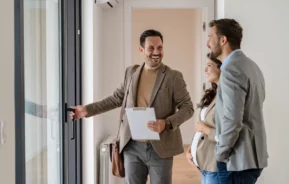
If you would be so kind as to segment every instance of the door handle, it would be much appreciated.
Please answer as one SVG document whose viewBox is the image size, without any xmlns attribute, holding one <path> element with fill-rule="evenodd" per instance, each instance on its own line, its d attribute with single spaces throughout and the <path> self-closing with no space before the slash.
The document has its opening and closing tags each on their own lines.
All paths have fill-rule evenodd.
<svg viewBox="0 0 289 184">
<path fill-rule="evenodd" d="M 66 113 L 70 112 L 74 112 L 75 110 L 75 109 L 67 107 L 67 103 L 65 103 L 65 122 L 67 123 L 68 122 L 67 118 L 68 114 Z M 69 139 L 74 140 L 75 138 L 76 129 L 75 126 L 75 121 L 77 120 L 72 119 L 72 137 Z"/>
<path fill-rule="evenodd" d="M 65 103 L 64 106 L 64 112 L 65 120 L 66 124 L 68 120 L 67 121 L 67 116 L 68 116 L 67 112 L 74 112 L 75 110 L 75 109 L 67 107 L 67 103 Z"/>
<path fill-rule="evenodd" d="M 72 108 L 67 108 L 67 111 L 72 112 L 74 112 L 76 110 Z"/>
</svg>

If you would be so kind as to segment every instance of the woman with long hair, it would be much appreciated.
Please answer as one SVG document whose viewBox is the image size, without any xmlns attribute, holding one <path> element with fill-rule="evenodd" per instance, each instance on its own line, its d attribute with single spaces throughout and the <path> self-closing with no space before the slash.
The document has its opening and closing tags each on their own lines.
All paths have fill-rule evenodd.
<svg viewBox="0 0 289 184">
<path fill-rule="evenodd" d="M 216 162 L 215 155 L 215 143 L 216 145 L 215 136 L 215 107 L 216 95 L 220 74 L 221 72 L 220 68 L 222 63 L 217 59 L 212 57 L 208 53 L 207 65 L 205 71 L 207 77 L 207 81 L 210 82 L 212 87 L 209 89 L 205 90 L 204 94 L 198 105 L 199 110 L 200 108 L 199 119 L 195 127 L 196 131 L 191 146 L 187 149 L 186 155 L 188 162 L 197 167 L 200 171 L 202 175 L 202 184 L 218 184 L 218 179 Z"/>
</svg>

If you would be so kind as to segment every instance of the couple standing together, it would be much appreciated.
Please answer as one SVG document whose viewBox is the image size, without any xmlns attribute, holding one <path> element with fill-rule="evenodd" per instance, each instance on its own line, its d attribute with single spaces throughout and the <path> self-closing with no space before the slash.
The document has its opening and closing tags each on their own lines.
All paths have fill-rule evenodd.
<svg viewBox="0 0 289 184">
<path fill-rule="evenodd" d="M 210 89 L 206 90 L 198 105 L 200 109 L 199 120 L 196 124 L 196 132 L 194 136 L 192 145 L 186 152 L 187 158 L 190 163 L 199 169 L 202 175 L 202 184 L 255 184 L 263 169 L 267 166 L 268 155 L 266 141 L 266 135 L 263 116 L 263 104 L 265 97 L 265 84 L 263 74 L 257 65 L 240 50 L 243 31 L 239 23 L 232 19 L 220 19 L 209 22 L 210 30 L 207 46 L 210 50 L 205 71 L 207 75 L 207 80 L 212 84 Z M 194 111 L 191 99 L 181 72 L 172 69 L 162 63 L 163 53 L 163 37 L 161 33 L 155 30 L 146 30 L 140 37 L 140 43 L 139 50 L 144 59 L 144 63 L 139 66 L 127 67 L 123 83 L 116 89 L 112 95 L 100 101 L 83 106 L 72 107 L 76 110 L 70 114 L 72 118 L 90 117 L 120 107 L 124 108 L 139 107 L 154 107 L 157 121 L 146 123 L 149 129 L 160 134 L 160 141 L 150 140 L 132 140 L 129 126 L 126 114 L 122 115 L 119 135 L 120 143 L 120 151 L 124 156 L 125 180 L 127 184 L 145 184 L 149 175 L 151 184 L 172 184 L 172 176 L 173 157 L 183 152 L 183 144 L 179 126 L 194 115 Z"/>
</svg>

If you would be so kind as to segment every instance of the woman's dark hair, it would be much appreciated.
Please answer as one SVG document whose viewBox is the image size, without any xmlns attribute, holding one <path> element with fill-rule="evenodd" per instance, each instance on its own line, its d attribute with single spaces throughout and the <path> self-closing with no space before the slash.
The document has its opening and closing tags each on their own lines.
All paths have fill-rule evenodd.
<svg viewBox="0 0 289 184">
<path fill-rule="evenodd" d="M 211 83 L 212 87 L 211 88 L 204 91 L 204 94 L 200 102 L 197 106 L 199 108 L 203 108 L 209 106 L 215 97 L 217 92 L 217 89 L 218 85 L 214 83 Z M 207 54 L 207 57 L 212 61 L 217 64 L 217 66 L 220 70 L 220 68 L 222 64 L 223 63 L 219 60 L 210 56 L 212 55 L 210 54 L 211 53 Z"/>
</svg>

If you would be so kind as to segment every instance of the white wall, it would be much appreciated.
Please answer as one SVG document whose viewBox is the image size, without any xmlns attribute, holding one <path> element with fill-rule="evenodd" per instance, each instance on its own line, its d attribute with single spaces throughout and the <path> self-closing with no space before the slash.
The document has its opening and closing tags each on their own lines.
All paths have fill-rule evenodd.
<svg viewBox="0 0 289 184">
<path fill-rule="evenodd" d="M 94 42 L 93 49 L 93 82 L 93 99 L 99 100 L 102 96 L 102 92 L 103 70 L 102 71 L 103 64 L 103 13 L 101 9 L 95 5 L 94 4 L 93 25 L 93 38 Z M 104 128 L 102 125 L 104 124 L 102 120 L 102 115 L 98 116 L 96 116 L 92 119 L 94 119 L 94 138 L 93 136 L 95 150 L 96 162 L 97 163 L 99 163 L 99 146 L 105 136 Z M 95 172 L 90 174 L 99 173 L 99 165 L 97 164 L 95 170 Z M 96 183 L 98 183 L 98 175 L 95 176 Z"/>
<path fill-rule="evenodd" d="M 288 57 L 288 48 L 289 38 L 288 34 L 289 24 L 288 18 L 289 14 L 289 0 L 257 0 L 253 1 L 249 0 L 224 0 L 224 16 L 230 18 L 234 18 L 240 22 L 244 30 L 244 37 L 242 45 L 242 50 L 259 65 L 264 73 L 266 82 L 266 91 L 267 93 L 264 108 L 265 120 L 268 139 L 269 159 L 269 166 L 264 172 L 258 183 L 263 184 L 281 183 L 283 184 L 288 183 L 288 178 L 287 173 L 289 162 L 289 148 L 288 144 L 289 136 L 288 132 L 289 126 L 288 106 L 289 102 L 288 94 L 289 94 L 288 80 L 289 76 L 288 70 L 289 66 Z"/>
<path fill-rule="evenodd" d="M 120 85 L 123 80 L 125 69 L 124 59 L 123 36 L 123 1 L 118 1 L 121 3 L 112 9 L 101 9 L 96 5 L 94 5 L 94 13 L 93 17 L 94 21 L 93 36 L 94 43 L 93 47 L 93 87 L 88 85 L 87 91 L 93 89 L 93 99 L 85 103 L 88 103 L 98 101 L 112 94 L 115 89 Z M 120 109 L 116 109 L 93 118 L 94 136 L 95 160 L 96 164 L 95 173 L 100 174 L 99 161 L 99 147 L 101 142 L 110 135 L 116 135 L 117 128 L 118 126 Z M 121 183 L 124 181 L 110 175 L 110 183 Z M 95 181 L 99 180 L 98 176 L 95 175 Z M 86 184 L 91 184 L 90 180 L 87 180 Z M 87 157 L 88 160 L 91 157 Z"/>
<path fill-rule="evenodd" d="M 83 58 L 83 104 L 86 104 L 101 100 L 109 95 L 119 86 L 122 81 L 124 73 L 123 53 L 123 39 L 122 16 L 122 4 L 112 9 L 102 9 L 92 2 L 95 1 L 83 0 L 83 12 L 82 32 L 83 46 L 82 52 Z M 98 177 L 100 171 L 99 166 L 99 147 L 101 143 L 108 135 L 116 133 L 119 117 L 119 109 L 107 113 L 83 120 L 83 183 L 85 184 L 98 183 L 99 178 Z"/>
<path fill-rule="evenodd" d="M 6 138 L 6 142 L 4 145 L 0 145 L 0 173 L 1 183 L 11 184 L 15 183 L 15 135 L 14 102 L 14 1 L 0 1 L 0 21 L 1 25 L 0 34 L 0 84 L 1 88 L 0 103 L 1 103 L 0 110 L 0 120 L 4 120 L 6 124 L 5 130 Z"/>
<path fill-rule="evenodd" d="M 103 27 L 104 31 L 103 38 L 103 42 L 102 49 L 103 47 L 102 76 L 103 77 L 102 84 L 102 98 L 106 97 L 112 94 L 115 89 L 120 86 L 123 81 L 124 74 L 125 70 L 123 41 L 124 37 L 123 13 L 123 3 L 121 0 L 119 5 L 112 9 L 105 10 L 103 13 Z M 120 108 L 103 114 L 103 124 L 105 128 L 106 135 L 114 134 L 115 136 L 118 127 Z"/>
<path fill-rule="evenodd" d="M 83 99 L 82 104 L 88 104 L 94 102 L 101 99 L 102 90 L 103 70 L 103 11 L 92 1 L 88 0 L 84 0 L 82 3 L 82 61 L 83 78 L 82 81 Z M 98 183 L 99 161 L 99 145 L 102 141 L 106 135 L 104 131 L 103 125 L 102 116 L 93 116 L 95 117 L 88 118 L 83 119 L 83 183 L 85 184 Z"/>
<path fill-rule="evenodd" d="M 215 18 L 224 18 L 224 12 L 225 14 L 224 10 L 225 6 L 224 8 L 224 1 L 226 0 L 215 0 L 215 4 L 216 2 L 215 7 Z"/>
</svg>

